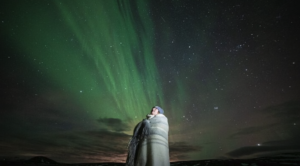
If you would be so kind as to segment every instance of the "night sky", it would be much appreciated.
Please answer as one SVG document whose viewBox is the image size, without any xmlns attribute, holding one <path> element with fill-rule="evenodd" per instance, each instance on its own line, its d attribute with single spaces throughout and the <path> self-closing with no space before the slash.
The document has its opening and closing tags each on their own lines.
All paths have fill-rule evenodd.
<svg viewBox="0 0 300 166">
<path fill-rule="evenodd" d="M 297 1 L 269 0 L 229 0 L 93 0 L 8 0 L 0 2 L 0 33 L 1 37 L 0 60 L 0 158 L 30 158 L 36 156 L 45 156 L 57 161 L 70 163 L 125 162 L 127 154 L 127 148 L 134 126 L 148 114 L 154 105 L 162 106 L 169 121 L 169 141 L 171 161 L 236 158 L 250 158 L 277 153 L 300 151 L 300 13 Z"/>
</svg>

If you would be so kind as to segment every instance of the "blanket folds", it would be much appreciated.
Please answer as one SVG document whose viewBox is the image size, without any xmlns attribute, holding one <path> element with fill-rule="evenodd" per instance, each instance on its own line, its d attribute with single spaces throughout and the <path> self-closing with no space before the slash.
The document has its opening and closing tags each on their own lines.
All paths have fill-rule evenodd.
<svg viewBox="0 0 300 166">
<path fill-rule="evenodd" d="M 134 130 L 133 135 L 128 147 L 128 154 L 126 162 L 127 166 L 170 166 L 169 158 L 168 135 L 169 127 L 167 118 L 163 114 L 159 114 L 155 116 L 148 116 L 148 119 L 144 119 L 142 122 L 138 123 Z"/>
</svg>

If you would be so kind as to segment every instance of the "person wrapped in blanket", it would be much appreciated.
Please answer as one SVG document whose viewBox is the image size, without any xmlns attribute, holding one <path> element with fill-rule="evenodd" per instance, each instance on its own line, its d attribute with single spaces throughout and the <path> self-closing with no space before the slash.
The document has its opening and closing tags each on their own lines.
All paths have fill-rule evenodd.
<svg viewBox="0 0 300 166">
<path fill-rule="evenodd" d="M 146 119 L 144 119 L 135 126 L 133 134 L 128 146 L 128 154 L 126 162 L 126 166 L 170 166 L 169 154 L 168 137 L 169 127 L 167 118 L 164 114 L 164 110 L 158 106 L 152 107 L 151 113 L 146 116 Z"/>
</svg>

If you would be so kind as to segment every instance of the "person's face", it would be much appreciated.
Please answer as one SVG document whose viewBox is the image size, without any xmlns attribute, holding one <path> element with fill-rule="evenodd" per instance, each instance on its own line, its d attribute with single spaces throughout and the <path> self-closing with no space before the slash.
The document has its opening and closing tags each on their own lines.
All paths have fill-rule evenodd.
<svg viewBox="0 0 300 166">
<path fill-rule="evenodd" d="M 153 107 L 155 108 L 152 108 L 152 110 L 151 114 L 153 115 L 157 115 L 159 113 L 157 108 Z"/>
</svg>

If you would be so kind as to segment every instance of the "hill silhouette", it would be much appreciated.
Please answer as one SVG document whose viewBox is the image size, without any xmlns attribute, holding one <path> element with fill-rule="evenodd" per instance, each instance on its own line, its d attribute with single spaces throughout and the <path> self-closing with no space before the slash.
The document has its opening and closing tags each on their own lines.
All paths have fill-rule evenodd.
<svg viewBox="0 0 300 166">
<path fill-rule="evenodd" d="M 53 160 L 43 156 L 38 156 L 34 157 L 26 161 L 28 162 L 25 163 L 32 164 L 59 164 L 59 163 Z"/>
<path fill-rule="evenodd" d="M 267 156 L 257 158 L 249 159 L 215 159 L 209 160 L 187 161 L 179 161 L 170 163 L 171 166 L 282 166 L 280 165 L 287 166 L 291 166 L 300 165 L 300 152 L 294 153 L 285 153 Z M 73 164 L 59 163 L 53 160 L 43 156 L 38 156 L 32 158 L 28 160 L 18 160 L 12 161 L 0 160 L 0 166 L 24 166 L 22 165 L 29 166 L 125 166 L 125 163 L 81 163 Z"/>
</svg>

